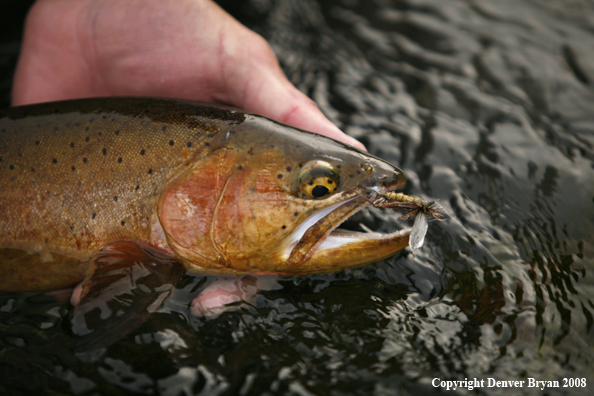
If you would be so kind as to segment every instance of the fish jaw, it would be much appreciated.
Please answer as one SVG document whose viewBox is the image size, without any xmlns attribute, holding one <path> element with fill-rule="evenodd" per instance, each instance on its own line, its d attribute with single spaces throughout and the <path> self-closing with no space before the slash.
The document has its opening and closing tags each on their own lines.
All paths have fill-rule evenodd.
<svg viewBox="0 0 594 396">
<path fill-rule="evenodd" d="M 410 229 L 409 228 L 387 234 L 375 233 L 344 233 L 340 231 L 334 231 L 322 241 L 311 254 L 308 259 L 300 268 L 304 273 L 328 273 L 361 266 L 382 260 L 392 256 L 407 246 L 409 242 Z"/>
<path fill-rule="evenodd" d="M 287 273 L 329 273 L 364 265 L 384 259 L 393 255 L 408 245 L 410 234 L 409 228 L 386 234 L 374 232 L 370 233 L 362 233 L 343 230 L 338 229 L 339 225 L 358 211 L 369 205 L 369 200 L 361 196 L 357 196 L 334 205 L 311 216 L 292 234 L 285 241 L 280 260 L 285 262 L 284 269 Z"/>
</svg>

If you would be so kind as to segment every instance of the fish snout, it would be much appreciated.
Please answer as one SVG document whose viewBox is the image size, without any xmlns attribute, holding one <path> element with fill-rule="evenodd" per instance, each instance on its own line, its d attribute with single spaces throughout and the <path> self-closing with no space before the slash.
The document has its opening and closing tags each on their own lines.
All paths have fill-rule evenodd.
<svg viewBox="0 0 594 396">
<path fill-rule="evenodd" d="M 370 187 L 378 187 L 384 191 L 392 191 L 400 189 L 405 185 L 407 180 L 405 174 L 399 168 L 394 168 L 389 170 L 381 170 L 374 173 L 368 182 Z"/>
</svg>

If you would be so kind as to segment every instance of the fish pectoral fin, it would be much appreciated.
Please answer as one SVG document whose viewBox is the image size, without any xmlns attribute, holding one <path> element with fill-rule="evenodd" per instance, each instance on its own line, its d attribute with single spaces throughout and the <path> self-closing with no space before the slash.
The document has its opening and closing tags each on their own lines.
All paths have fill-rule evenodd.
<svg viewBox="0 0 594 396">
<path fill-rule="evenodd" d="M 108 244 L 94 255 L 82 285 L 82 291 L 79 304 L 74 309 L 71 322 L 73 332 L 78 338 L 75 349 L 81 351 L 107 346 L 121 338 L 138 327 L 163 304 L 181 278 L 185 268 L 172 257 L 155 249 L 133 242 L 123 241 Z"/>
</svg>

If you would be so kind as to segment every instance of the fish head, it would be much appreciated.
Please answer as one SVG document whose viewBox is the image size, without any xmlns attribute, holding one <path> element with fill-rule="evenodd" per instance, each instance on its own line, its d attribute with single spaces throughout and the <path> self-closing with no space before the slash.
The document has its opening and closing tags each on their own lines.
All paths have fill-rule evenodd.
<svg viewBox="0 0 594 396">
<path fill-rule="evenodd" d="M 280 124 L 266 118 L 253 116 L 226 134 L 221 131 L 221 138 L 208 155 L 196 160 L 193 166 L 166 186 L 159 200 L 158 215 L 170 248 L 182 259 L 186 267 L 221 273 L 265 273 L 298 274 L 332 272 L 373 262 L 390 256 L 408 244 L 408 230 L 388 234 L 343 232 L 336 230 L 341 223 L 366 206 L 379 194 L 401 188 L 407 182 L 403 172 L 387 162 L 355 148 L 329 138 Z"/>
</svg>

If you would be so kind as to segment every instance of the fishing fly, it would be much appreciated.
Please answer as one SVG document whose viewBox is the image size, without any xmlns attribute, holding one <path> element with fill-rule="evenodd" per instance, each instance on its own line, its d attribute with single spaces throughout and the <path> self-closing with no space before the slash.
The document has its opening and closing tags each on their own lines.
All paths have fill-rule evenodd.
<svg viewBox="0 0 594 396">
<path fill-rule="evenodd" d="M 428 228 L 428 217 L 440 221 L 445 218 L 442 212 L 443 208 L 436 201 L 428 201 L 420 197 L 411 196 L 401 193 L 390 192 L 383 194 L 379 194 L 372 202 L 373 207 L 394 209 L 404 212 L 398 220 L 407 220 L 415 216 L 413 225 L 411 229 L 409 241 L 409 246 L 413 251 L 422 247 Z"/>
</svg>

